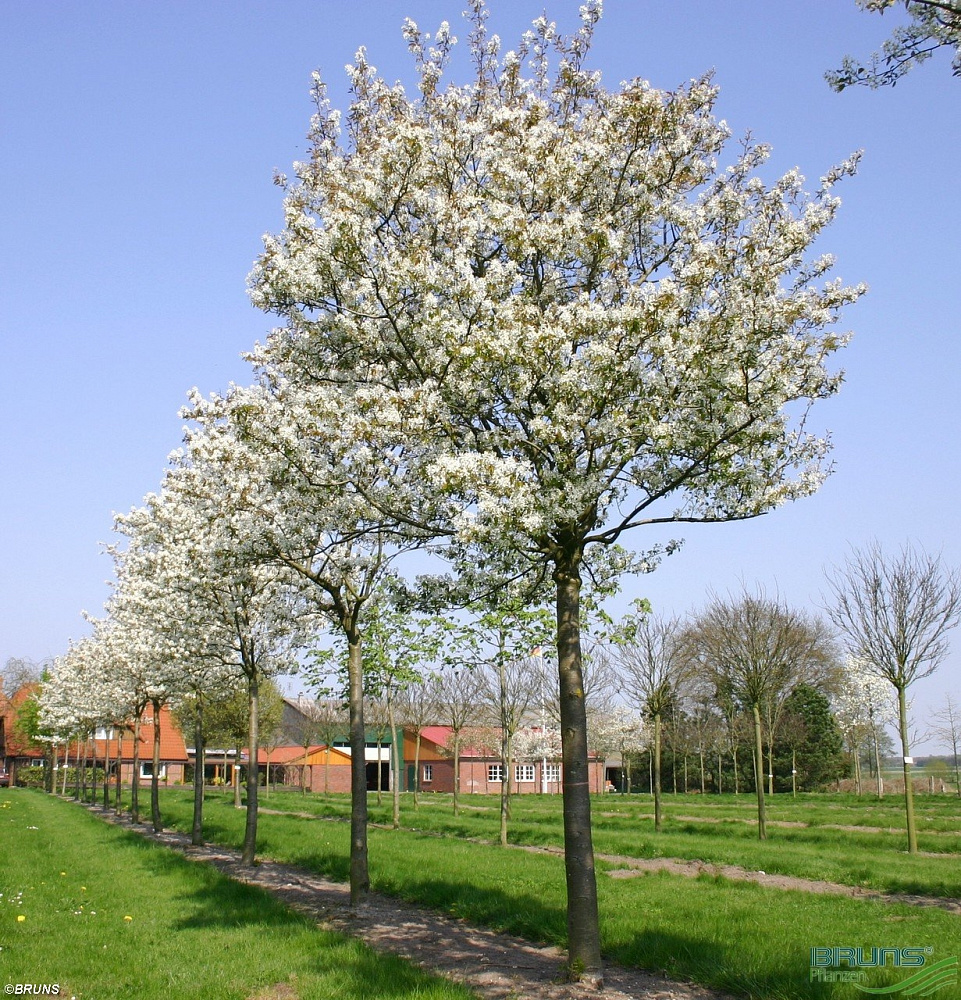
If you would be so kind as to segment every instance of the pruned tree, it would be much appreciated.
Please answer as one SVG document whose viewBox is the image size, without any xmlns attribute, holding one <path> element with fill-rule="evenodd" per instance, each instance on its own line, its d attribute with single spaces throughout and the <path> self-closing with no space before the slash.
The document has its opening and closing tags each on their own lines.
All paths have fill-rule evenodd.
<svg viewBox="0 0 961 1000">
<path fill-rule="evenodd" d="M 652 723 L 652 738 L 651 742 L 655 831 L 662 830 L 663 814 L 661 757 L 664 719 L 683 698 L 685 684 L 692 676 L 692 659 L 686 655 L 683 627 L 680 619 L 655 616 L 641 612 L 627 617 L 613 633 L 614 645 L 613 655 L 624 691 Z"/>
<path fill-rule="evenodd" d="M 775 698 L 783 700 L 797 684 L 815 680 L 835 664 L 836 652 L 833 637 L 819 619 L 791 608 L 781 600 L 745 592 L 734 598 L 713 597 L 706 609 L 693 619 L 685 635 L 685 649 L 704 672 L 713 677 L 720 701 L 729 699 L 741 705 L 753 717 L 755 787 L 757 798 L 759 840 L 767 839 L 764 791 L 764 731 L 762 723 L 765 705 Z"/>
<path fill-rule="evenodd" d="M 321 394 L 340 390 L 339 423 L 376 434 L 371 449 L 405 459 L 408 482 L 432 486 L 436 505 L 410 505 L 402 492 L 374 497 L 402 522 L 452 540 L 451 556 L 553 585 L 562 719 L 569 962 L 588 979 L 600 979 L 600 951 L 588 773 L 587 723 L 581 676 L 580 603 L 584 577 L 652 568 L 656 554 L 633 558 L 617 546 L 631 529 L 651 524 L 750 518 L 815 491 L 826 474 L 827 441 L 808 432 L 808 408 L 841 385 L 828 360 L 847 338 L 835 329 L 838 312 L 861 292 L 824 278 L 833 261 L 809 254 L 810 245 L 837 213 L 834 182 L 854 169 L 853 159 L 828 172 L 812 197 L 794 169 L 768 188 L 756 174 L 769 151 L 748 143 L 726 171 L 717 167 L 730 131 L 711 114 L 718 91 L 706 76 L 668 94 L 636 79 L 607 91 L 587 63 L 601 4 L 590 0 L 581 8 L 582 28 L 567 39 L 543 16 L 515 49 L 501 56 L 482 0 L 470 0 L 475 78 L 465 86 L 441 86 L 454 40 L 445 22 L 430 41 L 408 20 L 404 30 L 421 78 L 417 98 L 379 77 L 361 48 L 349 73 L 353 101 L 345 117 L 331 107 L 318 73 L 308 155 L 286 187 L 285 231 L 269 238 L 250 280 L 253 302 L 283 319 L 254 357 L 257 363 Z"/>
<path fill-rule="evenodd" d="M 827 81 L 834 90 L 839 91 L 856 84 L 877 88 L 884 86 L 894 87 L 905 74 L 944 47 L 953 51 L 952 71 L 955 76 L 961 76 L 961 4 L 956 0 L 856 0 L 858 6 L 865 10 L 883 15 L 887 11 L 903 8 L 909 18 L 907 23 L 896 26 L 880 51 L 873 54 L 866 65 L 851 57 L 844 58 L 841 68 L 826 74 Z"/>
<path fill-rule="evenodd" d="M 961 620 L 961 574 L 943 565 L 940 556 L 932 556 L 905 545 L 896 556 L 887 556 L 877 542 L 859 550 L 854 548 L 843 566 L 835 568 L 827 577 L 832 597 L 826 609 L 845 640 L 849 653 L 869 671 L 892 685 L 897 694 L 904 786 L 906 822 L 909 854 L 918 851 L 914 814 L 907 695 L 909 686 L 934 672 L 949 652 L 949 633 Z"/>
<path fill-rule="evenodd" d="M 499 737 L 501 777 L 500 814 L 500 844 L 507 847 L 515 754 L 514 738 L 524 724 L 540 693 L 538 681 L 544 664 L 540 653 L 550 629 L 549 617 L 543 609 L 523 607 L 517 599 L 504 594 L 499 606 L 479 610 L 477 615 L 458 636 L 467 657 L 473 657 L 480 673 L 482 698 L 491 725 L 497 730 Z"/>
<path fill-rule="evenodd" d="M 456 817 L 459 811 L 460 776 L 461 753 L 463 738 L 466 729 L 479 721 L 483 684 L 481 673 L 470 665 L 461 665 L 446 659 L 445 665 L 438 676 L 438 718 L 452 729 L 448 747 L 453 759 L 453 812 Z"/>
</svg>

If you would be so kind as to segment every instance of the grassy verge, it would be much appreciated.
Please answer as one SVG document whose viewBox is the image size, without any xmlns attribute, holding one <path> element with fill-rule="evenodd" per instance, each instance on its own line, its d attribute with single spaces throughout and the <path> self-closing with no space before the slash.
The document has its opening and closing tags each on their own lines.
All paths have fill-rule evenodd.
<svg viewBox="0 0 961 1000">
<path fill-rule="evenodd" d="M 61 997 L 160 1000 L 202 997 L 206 1000 L 325 1000 L 332 998 L 417 998 L 421 1000 L 468 1000 L 472 993 L 422 973 L 401 960 L 377 956 L 358 942 L 323 931 L 258 889 L 232 882 L 207 866 L 192 863 L 133 834 L 106 825 L 79 808 L 36 792 L 17 789 L 0 793 L 0 976 L 6 989 L 17 984 L 59 984 Z"/>
<path fill-rule="evenodd" d="M 961 919 L 943 911 L 769 889 L 707 876 L 694 880 L 662 874 L 615 880 L 603 871 L 599 880 L 603 949 L 610 958 L 740 995 L 791 1000 L 864 996 L 848 984 L 810 982 L 810 949 L 817 947 L 931 947 L 931 962 L 961 954 Z M 370 830 L 371 873 L 375 889 L 420 902 L 485 925 L 547 943 L 565 944 L 565 899 L 563 862 L 555 856 L 512 851 L 451 836 L 439 845 L 436 836 L 410 830 Z M 260 825 L 262 854 L 346 880 L 349 830 L 344 822 L 317 822 L 290 815 L 262 815 Z M 207 804 L 207 835 L 218 842 L 240 846 L 244 815 L 217 796 Z M 165 821 L 186 829 L 190 819 L 190 796 L 173 791 L 164 797 Z M 910 973 L 889 968 L 869 970 L 868 986 L 895 986 Z M 957 1000 L 961 994 L 955 984 L 940 989 L 938 1000 Z M 425 821 L 430 810 L 423 805 L 414 822 Z"/>
</svg>

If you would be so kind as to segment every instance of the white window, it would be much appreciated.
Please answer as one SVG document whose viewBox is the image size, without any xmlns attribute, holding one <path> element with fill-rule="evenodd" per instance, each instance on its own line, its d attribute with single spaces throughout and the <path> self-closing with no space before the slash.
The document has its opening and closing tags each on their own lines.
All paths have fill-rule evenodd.
<svg viewBox="0 0 961 1000">
<path fill-rule="evenodd" d="M 547 782 L 560 782 L 560 765 L 555 763 L 549 763 L 544 765 L 544 777 Z"/>
<path fill-rule="evenodd" d="M 489 764 L 487 770 L 487 777 L 489 782 L 503 782 L 503 765 L 499 763 L 497 764 Z"/>
<path fill-rule="evenodd" d="M 104 727 L 98 727 L 95 729 L 94 738 L 97 740 L 115 740 L 117 737 L 116 729 L 112 727 L 108 728 Z"/>
<path fill-rule="evenodd" d="M 515 766 L 515 781 L 519 782 L 533 782 L 535 779 L 535 766 L 532 764 L 520 764 Z"/>
<path fill-rule="evenodd" d="M 142 761 L 140 767 L 140 778 L 151 778 L 153 775 L 153 761 Z M 162 763 L 160 766 L 159 776 L 159 780 L 166 780 L 166 765 Z"/>
<path fill-rule="evenodd" d="M 432 764 L 423 764 L 423 782 L 432 782 Z"/>
</svg>

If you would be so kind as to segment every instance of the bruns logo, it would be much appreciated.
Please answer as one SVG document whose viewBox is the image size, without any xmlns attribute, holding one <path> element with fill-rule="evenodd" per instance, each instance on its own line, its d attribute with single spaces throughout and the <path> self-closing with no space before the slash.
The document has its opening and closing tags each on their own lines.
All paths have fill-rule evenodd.
<svg viewBox="0 0 961 1000">
<path fill-rule="evenodd" d="M 928 961 L 934 950 L 929 947 L 894 948 L 890 947 L 813 947 L 811 951 L 809 981 L 813 983 L 848 983 L 865 993 L 882 996 L 900 993 L 910 996 L 928 996 L 944 986 L 957 981 L 959 962 L 958 957 L 948 958 L 929 965 Z M 892 986 L 872 987 L 865 984 L 870 980 L 867 970 L 880 968 L 918 970 Z"/>
</svg>

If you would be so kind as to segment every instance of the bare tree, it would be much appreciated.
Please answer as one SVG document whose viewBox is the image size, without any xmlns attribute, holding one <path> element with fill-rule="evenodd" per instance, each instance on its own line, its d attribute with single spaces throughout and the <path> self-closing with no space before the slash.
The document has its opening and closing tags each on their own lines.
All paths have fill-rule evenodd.
<svg viewBox="0 0 961 1000">
<path fill-rule="evenodd" d="M 451 727 L 450 750 L 453 756 L 453 810 L 456 817 L 459 807 L 458 798 L 460 787 L 460 760 L 462 735 L 466 727 L 477 720 L 478 706 L 482 693 L 482 679 L 479 671 L 466 668 L 455 668 L 444 669 L 439 675 L 438 685 L 439 711 L 446 724 Z"/>
<path fill-rule="evenodd" d="M 0 691 L 10 698 L 23 688 L 39 684 L 45 670 L 49 665 L 50 661 L 36 662 L 27 658 L 19 657 L 9 657 L 5 662 L 0 675 Z"/>
<path fill-rule="evenodd" d="M 961 746 L 961 706 L 948 694 L 945 700 L 945 707 L 933 715 L 936 725 L 932 727 L 933 734 L 939 738 L 952 749 L 954 764 L 956 791 L 961 798 L 961 767 L 959 767 L 959 746 Z"/>
<path fill-rule="evenodd" d="M 845 639 L 851 655 L 861 661 L 865 668 L 893 685 L 897 693 L 905 791 L 905 806 L 909 853 L 918 852 L 914 812 L 906 690 L 912 683 L 933 673 L 949 651 L 948 632 L 961 621 L 961 576 L 943 566 L 940 556 L 930 556 L 905 545 L 895 557 L 886 556 L 877 542 L 863 549 L 854 549 L 843 567 L 837 568 L 827 578 L 834 599 L 827 611 Z"/>
<path fill-rule="evenodd" d="M 625 692 L 653 723 L 652 755 L 655 831 L 661 831 L 663 818 L 662 801 L 661 751 L 664 718 L 681 699 L 683 686 L 691 674 L 691 662 L 684 654 L 680 619 L 651 616 L 643 613 L 627 619 L 615 632 L 615 659 Z"/>
<path fill-rule="evenodd" d="M 764 798 L 762 713 L 770 700 L 786 696 L 798 683 L 818 680 L 835 661 L 835 650 L 831 635 L 822 621 L 787 606 L 782 600 L 744 592 L 739 597 L 726 599 L 714 597 L 706 610 L 698 616 L 686 634 L 686 648 L 689 654 L 713 680 L 721 702 L 734 701 L 752 713 L 754 725 L 754 760 L 759 839 L 766 839 L 765 804 Z"/>
</svg>

